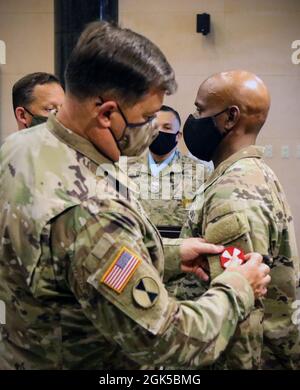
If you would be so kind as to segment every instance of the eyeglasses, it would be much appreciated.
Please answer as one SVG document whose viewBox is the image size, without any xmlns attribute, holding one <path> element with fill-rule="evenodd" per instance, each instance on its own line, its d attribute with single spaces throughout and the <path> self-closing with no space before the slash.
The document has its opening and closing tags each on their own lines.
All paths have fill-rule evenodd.
<svg viewBox="0 0 300 390">
<path fill-rule="evenodd" d="M 49 114 L 51 113 L 55 113 L 53 114 L 57 113 L 58 109 L 59 108 L 45 108 L 44 110 L 48 112 Z M 35 114 L 33 114 L 30 110 L 25 107 L 23 107 L 26 112 L 33 117 L 37 115 Z"/>
</svg>

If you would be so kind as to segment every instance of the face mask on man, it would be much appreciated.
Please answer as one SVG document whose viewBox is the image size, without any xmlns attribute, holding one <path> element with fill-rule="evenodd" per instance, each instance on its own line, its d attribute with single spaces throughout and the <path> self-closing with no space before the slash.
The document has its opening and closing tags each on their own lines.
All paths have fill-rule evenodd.
<svg viewBox="0 0 300 390">
<path fill-rule="evenodd" d="M 31 127 L 44 123 L 48 120 L 48 117 L 46 116 L 39 115 L 35 115 L 29 111 L 29 110 L 24 107 L 24 109 L 28 114 L 32 116 L 32 120 L 30 125 L 25 127 Z"/>
<path fill-rule="evenodd" d="M 216 125 L 214 118 L 219 115 L 227 111 L 229 109 L 227 108 L 222 111 L 212 116 L 203 118 L 195 118 L 191 113 L 185 123 L 183 130 L 183 135 L 185 143 L 189 151 L 196 157 L 201 160 L 207 161 L 211 161 L 215 151 L 227 133 L 222 134 Z"/>
<path fill-rule="evenodd" d="M 169 153 L 169 152 L 175 148 L 178 142 L 176 138 L 179 132 L 179 130 L 176 134 L 159 131 L 159 134 L 149 147 L 150 151 L 159 156 L 162 156 Z"/>
<path fill-rule="evenodd" d="M 110 131 L 119 149 L 122 156 L 140 156 L 146 150 L 156 137 L 158 134 L 158 127 L 154 122 L 155 116 L 151 117 L 147 120 L 143 122 L 137 123 L 130 123 L 127 119 L 120 107 L 118 105 L 118 109 L 124 120 L 125 124 L 125 128 L 122 135 L 120 139 L 117 139 L 112 129 L 110 127 Z M 100 98 L 103 103 L 103 100 L 100 96 Z"/>
</svg>

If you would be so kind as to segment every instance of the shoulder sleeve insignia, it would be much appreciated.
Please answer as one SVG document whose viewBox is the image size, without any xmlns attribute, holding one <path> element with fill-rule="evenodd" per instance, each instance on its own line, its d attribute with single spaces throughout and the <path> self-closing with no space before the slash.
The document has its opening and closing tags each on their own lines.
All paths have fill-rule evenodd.
<svg viewBox="0 0 300 390">
<path fill-rule="evenodd" d="M 159 287 L 157 283 L 153 278 L 149 277 L 144 277 L 138 280 L 138 281 L 133 288 L 132 292 L 134 300 L 139 306 L 145 309 L 152 307 L 156 302 L 159 296 Z"/>
<path fill-rule="evenodd" d="M 103 283 L 118 293 L 121 293 L 128 283 L 136 270 L 142 261 L 136 254 L 127 248 L 123 247 L 118 254 L 101 279 L 100 283 Z"/>
<path fill-rule="evenodd" d="M 220 261 L 223 268 L 227 268 L 230 265 L 240 265 L 244 263 L 245 261 L 244 255 L 243 251 L 238 248 L 231 246 L 226 248 L 225 249 L 220 256 Z"/>
</svg>

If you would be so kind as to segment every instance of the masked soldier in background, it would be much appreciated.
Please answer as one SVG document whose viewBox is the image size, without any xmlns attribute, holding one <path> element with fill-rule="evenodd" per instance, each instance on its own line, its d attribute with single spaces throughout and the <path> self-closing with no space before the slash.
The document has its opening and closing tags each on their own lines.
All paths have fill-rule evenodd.
<svg viewBox="0 0 300 390">
<path fill-rule="evenodd" d="M 173 108 L 166 106 L 162 106 L 156 115 L 155 121 L 159 130 L 159 134 L 149 147 L 149 151 L 137 160 L 132 158 L 128 173 L 129 177 L 139 186 L 141 203 L 151 220 L 158 228 L 161 234 L 174 238 L 178 238 L 183 224 L 186 221 L 188 208 L 193 198 L 195 191 L 204 182 L 204 166 L 199 162 L 181 154 L 178 148 L 178 143 L 182 135 L 180 128 L 181 122 L 179 114 Z"/>
<path fill-rule="evenodd" d="M 173 70 L 160 50 L 145 38 L 127 29 L 122 29 L 107 23 L 95 22 L 84 31 L 71 55 L 66 71 L 66 99 L 55 117 L 52 113 L 46 123 L 14 134 L 7 139 L 0 151 L 0 281 L 0 299 L 6 303 L 7 323 L 1 327 L 0 348 L 0 367 L 10 369 L 92 369 L 137 368 L 142 364 L 167 364 L 195 368 L 211 363 L 220 355 L 234 333 L 238 323 L 248 317 L 253 308 L 254 298 L 264 295 L 270 279 L 269 270 L 258 254 L 249 254 L 247 264 L 231 267 L 214 280 L 208 294 L 195 301 L 180 302 L 169 297 L 163 284 L 164 254 L 159 234 L 128 187 L 128 177 L 122 174 L 115 163 L 122 156 L 134 156 L 143 153 L 153 140 L 157 130 L 153 124 L 153 117 L 162 104 L 165 93 L 173 93 L 176 88 Z M 183 240 L 178 252 L 185 269 L 201 274 L 204 255 L 220 253 L 224 248 L 203 242 L 197 238 Z"/>
<path fill-rule="evenodd" d="M 64 90 L 60 82 L 57 77 L 51 74 L 43 72 L 34 72 L 23 77 L 14 84 L 12 94 L 13 108 L 19 130 L 25 129 L 47 121 L 48 117 L 50 113 L 59 109 L 63 102 L 64 98 Z"/>
<path fill-rule="evenodd" d="M 179 114 L 171 107 L 163 105 L 157 113 L 155 120 L 159 130 L 159 134 L 149 147 L 149 150 L 139 158 L 132 158 L 128 159 L 128 175 L 136 184 L 139 191 L 139 198 L 145 211 L 153 223 L 158 229 L 165 242 L 168 242 L 167 238 L 178 238 L 183 225 L 186 220 L 189 207 L 196 191 L 208 176 L 210 172 L 201 162 L 183 155 L 179 150 L 178 143 L 182 135 L 181 126 L 181 120 Z M 169 270 L 166 264 L 164 277 L 166 282 L 169 277 L 174 278 L 174 274 L 173 270 Z"/>
</svg>

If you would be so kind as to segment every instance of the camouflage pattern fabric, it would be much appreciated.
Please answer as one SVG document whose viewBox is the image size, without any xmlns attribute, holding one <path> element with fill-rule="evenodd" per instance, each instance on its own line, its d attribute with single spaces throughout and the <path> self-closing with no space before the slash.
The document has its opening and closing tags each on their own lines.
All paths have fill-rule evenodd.
<svg viewBox="0 0 300 390">
<path fill-rule="evenodd" d="M 246 252 L 254 251 L 270 256 L 271 275 L 272 279 L 266 298 L 256 304 L 256 309 L 244 323 L 240 324 L 234 337 L 216 367 L 239 368 L 249 369 L 254 368 L 281 368 L 293 369 L 299 365 L 299 329 L 292 321 L 293 309 L 292 305 L 296 298 L 296 288 L 299 282 L 299 262 L 291 213 L 283 191 L 276 176 L 263 160 L 263 148 L 251 146 L 236 153 L 219 165 L 208 181 L 199 191 L 194 200 L 188 220 L 182 232 L 181 237 L 196 236 L 203 236 L 210 242 L 238 247 Z M 207 289 L 207 285 L 198 281 L 192 275 L 177 282 L 177 297 L 181 299 L 195 298 L 195 292 L 191 286 L 200 292 Z M 211 256 L 209 261 L 212 279 L 223 272 L 219 256 Z"/>
<path fill-rule="evenodd" d="M 10 136 L 0 149 L 0 281 L 0 298 L 6 305 L 6 324 L 0 326 L 0 369 L 121 369 L 138 368 L 142 365 L 169 365 L 184 368 L 196 368 L 213 363 L 225 348 L 235 331 L 237 324 L 247 318 L 254 305 L 253 293 L 246 279 L 238 273 L 226 272 L 215 279 L 209 292 L 196 301 L 177 301 L 169 297 L 162 282 L 164 259 L 161 239 L 155 227 L 148 219 L 139 203 L 132 195 L 127 178 L 88 141 L 62 126 L 52 114 L 46 123 Z"/>
<path fill-rule="evenodd" d="M 195 191 L 203 184 L 205 177 L 209 174 L 203 164 L 183 155 L 177 149 L 175 155 L 171 162 L 156 176 L 152 176 L 148 160 L 148 152 L 138 159 L 129 159 L 128 176 L 136 183 L 139 188 L 139 197 L 144 209 L 151 220 L 156 226 L 165 225 L 182 227 L 187 218 L 189 207 L 194 197 Z"/>
<path fill-rule="evenodd" d="M 208 169 L 200 162 L 183 155 L 177 149 L 172 160 L 156 177 L 152 175 L 148 159 L 149 149 L 144 155 L 138 158 L 129 158 L 127 167 L 128 175 L 132 181 L 136 184 L 138 191 L 137 196 L 151 221 L 156 227 L 162 226 L 167 227 L 176 228 L 180 231 L 187 218 L 189 209 L 196 191 L 204 182 L 208 177 L 210 173 Z M 164 237 L 163 240 L 164 247 L 167 254 L 164 273 L 164 279 L 167 289 L 170 294 L 174 294 L 177 287 L 177 277 L 182 274 L 179 267 L 180 259 L 173 254 L 173 239 L 169 239 Z"/>
</svg>

